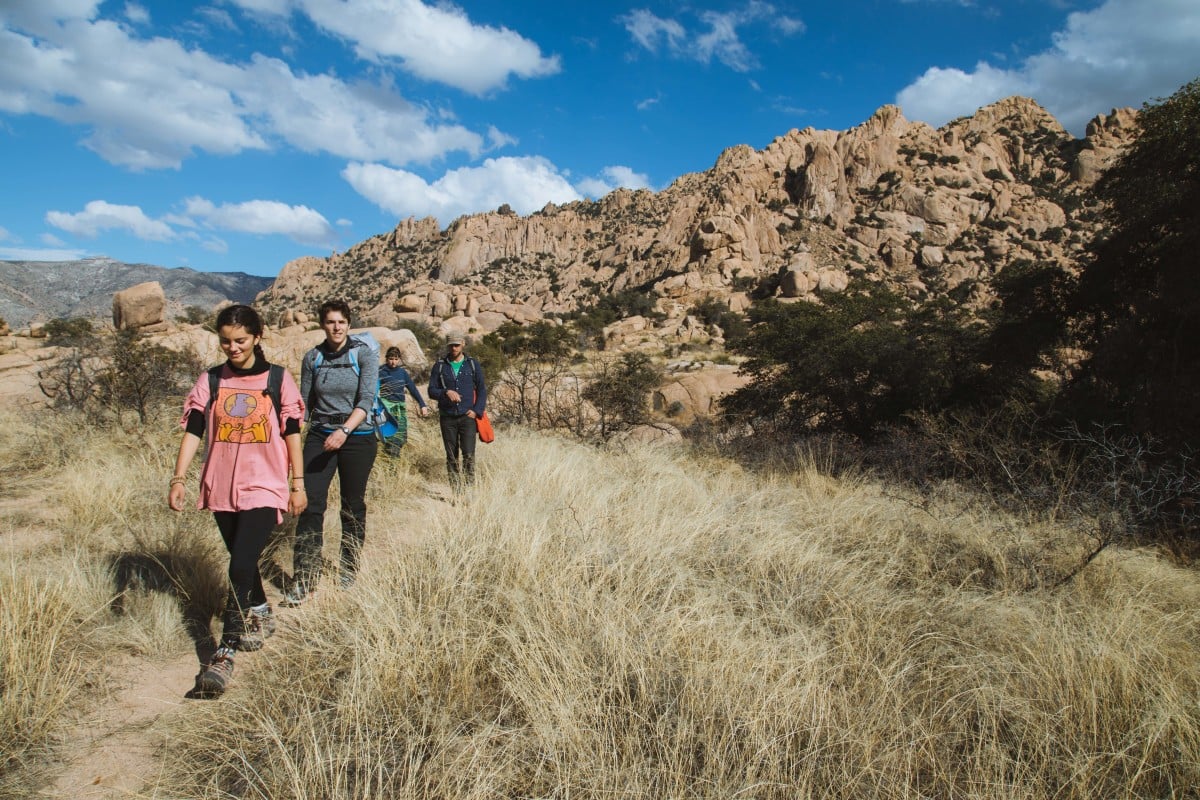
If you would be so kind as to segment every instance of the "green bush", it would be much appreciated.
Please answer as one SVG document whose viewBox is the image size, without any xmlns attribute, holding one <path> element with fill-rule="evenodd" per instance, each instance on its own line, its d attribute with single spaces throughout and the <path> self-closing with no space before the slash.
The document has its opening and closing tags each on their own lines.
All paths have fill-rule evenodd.
<svg viewBox="0 0 1200 800">
<path fill-rule="evenodd" d="M 194 305 L 189 305 L 184 308 L 182 313 L 176 317 L 176 322 L 186 324 L 202 325 L 206 323 L 212 324 L 215 316 L 208 310 L 202 307 Z"/>
<path fill-rule="evenodd" d="M 75 317 L 71 318 L 58 318 L 50 320 L 43 325 L 43 331 L 51 344 L 62 346 L 78 346 L 94 336 L 95 328 L 92 320 L 82 317 Z"/>
<path fill-rule="evenodd" d="M 556 325 L 548 321 L 541 320 L 524 326 L 511 322 L 504 323 L 494 332 L 484 337 L 484 341 L 496 347 L 509 357 L 529 355 L 536 358 L 551 359 L 568 355 L 573 351 L 574 335 L 564 326 Z"/>
<path fill-rule="evenodd" d="M 752 309 L 749 334 L 730 348 L 748 358 L 743 367 L 751 383 L 726 398 L 724 409 L 756 420 L 790 420 L 800 425 L 844 431 L 861 436 L 869 435 L 915 411 L 950 405 L 977 394 L 983 371 L 978 362 L 980 330 L 966 324 L 965 311 L 949 301 L 936 301 L 915 307 L 890 290 L 855 282 L 846 293 L 827 297 L 825 305 L 764 303 Z"/>
</svg>

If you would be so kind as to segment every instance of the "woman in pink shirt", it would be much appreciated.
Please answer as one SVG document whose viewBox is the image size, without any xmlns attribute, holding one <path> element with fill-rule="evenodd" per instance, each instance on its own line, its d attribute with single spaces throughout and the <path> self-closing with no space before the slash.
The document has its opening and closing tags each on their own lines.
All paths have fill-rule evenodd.
<svg viewBox="0 0 1200 800">
<path fill-rule="evenodd" d="M 260 345 L 264 327 L 258 312 L 246 305 L 233 305 L 220 311 L 215 322 L 219 343 L 228 360 L 201 375 L 185 400 L 182 424 L 185 430 L 169 488 L 168 505 L 175 512 L 184 509 L 186 472 L 207 433 L 207 455 L 201 471 L 198 508 L 211 510 L 230 555 L 228 574 L 231 586 L 223 617 L 223 631 L 220 645 L 198 676 L 194 692 L 199 695 L 217 695 L 225 689 L 232 675 L 236 650 L 258 650 L 276 626 L 264 590 L 257 562 L 273 528 L 282 521 L 283 513 L 298 514 L 306 508 L 300 427 L 305 412 L 297 385 L 288 371 L 268 363 Z"/>
</svg>

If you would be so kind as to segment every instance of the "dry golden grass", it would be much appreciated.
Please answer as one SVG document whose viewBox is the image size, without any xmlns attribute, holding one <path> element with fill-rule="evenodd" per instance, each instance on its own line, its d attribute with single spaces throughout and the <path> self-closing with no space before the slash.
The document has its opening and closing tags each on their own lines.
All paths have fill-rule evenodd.
<svg viewBox="0 0 1200 800">
<path fill-rule="evenodd" d="M 922 506 L 866 479 L 832 480 L 807 464 L 770 476 L 654 449 L 607 451 L 510 430 L 480 450 L 480 483 L 462 501 L 448 503 L 435 425 L 420 424 L 402 460 L 381 463 L 372 479 L 366 571 L 351 592 L 326 589 L 314 604 L 280 612 L 286 628 L 237 673 L 228 695 L 174 716 L 163 776 L 151 793 L 160 797 L 383 798 L 700 797 L 727 798 L 1200 798 L 1200 579 L 1142 550 L 1111 550 L 1058 590 L 1030 589 L 1039 570 L 1064 568 L 1080 556 L 1070 530 L 990 514 L 952 493 Z M 68 481 L 55 488 L 73 543 L 39 558 L 63 558 L 74 605 L 97 604 L 70 639 L 113 647 L 112 628 L 147 637 L 146 649 L 182 647 L 156 605 L 130 602 L 117 617 L 83 561 L 142 548 L 170 560 L 182 596 L 220 600 L 220 541 L 205 514 L 169 518 L 160 498 L 174 434 L 164 428 L 135 447 L 96 434 L 90 451 L 71 456 L 72 465 L 103 467 L 107 515 Z M 52 723 L 63 701 L 48 694 L 35 702 Z M 23 666 L 24 654 L 6 651 L 5 671 Z"/>
</svg>

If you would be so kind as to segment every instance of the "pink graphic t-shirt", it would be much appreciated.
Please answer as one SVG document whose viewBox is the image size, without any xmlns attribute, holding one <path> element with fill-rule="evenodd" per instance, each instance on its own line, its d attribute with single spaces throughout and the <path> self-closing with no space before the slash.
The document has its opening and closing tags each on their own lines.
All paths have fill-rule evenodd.
<svg viewBox="0 0 1200 800">
<path fill-rule="evenodd" d="M 258 508 L 274 508 L 280 511 L 276 521 L 281 521 L 289 499 L 289 457 L 272 401 L 267 392 L 268 372 L 246 376 L 235 375 L 226 365 L 221 374 L 217 394 L 206 422 L 207 454 L 201 475 L 198 508 L 213 511 L 240 511 Z M 281 388 L 282 417 L 285 423 L 289 419 L 303 420 L 304 408 L 297 385 L 289 372 L 285 371 Z M 191 410 L 205 410 L 209 399 L 209 374 L 203 373 L 185 399 L 181 423 L 184 427 Z"/>
</svg>

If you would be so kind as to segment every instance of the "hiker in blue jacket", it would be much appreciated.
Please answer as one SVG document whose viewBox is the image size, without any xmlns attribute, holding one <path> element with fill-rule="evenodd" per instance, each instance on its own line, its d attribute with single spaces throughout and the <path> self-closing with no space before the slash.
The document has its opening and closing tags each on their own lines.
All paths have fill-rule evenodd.
<svg viewBox="0 0 1200 800">
<path fill-rule="evenodd" d="M 483 369 L 477 360 L 465 354 L 462 335 L 451 335 L 447 342 L 447 353 L 434 364 L 428 388 L 429 397 L 438 403 L 440 425 L 446 456 L 447 470 L 452 488 L 459 490 L 474 481 L 475 455 L 477 436 L 476 420 L 486 409 L 487 393 Z"/>
<path fill-rule="evenodd" d="M 402 365 L 402 352 L 398 347 L 392 346 L 386 352 L 386 363 L 379 369 L 380 391 L 380 398 L 384 406 L 397 422 L 397 432 L 383 441 L 383 449 L 386 455 L 397 456 L 407 440 L 406 392 L 416 400 L 419 406 L 418 416 L 425 417 L 429 412 L 426 402 L 408 372 Z"/>
</svg>

